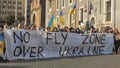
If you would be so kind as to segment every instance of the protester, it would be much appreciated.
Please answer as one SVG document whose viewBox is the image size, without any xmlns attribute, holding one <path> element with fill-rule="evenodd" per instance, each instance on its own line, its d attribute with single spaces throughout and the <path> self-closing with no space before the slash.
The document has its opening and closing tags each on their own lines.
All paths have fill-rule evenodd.
<svg viewBox="0 0 120 68">
<path fill-rule="evenodd" d="M 69 30 L 71 33 L 75 33 L 75 31 L 73 27 L 70 27 Z"/>
<path fill-rule="evenodd" d="M 73 33 L 84 34 L 95 33 L 99 33 L 99 30 L 93 26 L 91 26 L 89 30 L 85 30 L 87 29 L 80 27 L 82 28 L 77 28 L 75 29 L 74 27 L 70 27 L 66 26 L 63 28 L 59 27 L 61 26 L 59 25 L 56 27 L 55 27 L 52 29 L 49 27 L 46 28 L 46 31 L 49 32 L 68 32 Z M 118 29 L 115 29 L 113 32 L 113 29 L 109 27 L 109 28 L 104 27 L 100 32 L 103 33 L 113 33 L 114 31 L 114 39 L 115 45 L 115 49 L 116 55 L 118 53 L 118 49 L 120 46 L 120 37 Z M 39 27 L 37 27 L 33 24 L 31 24 L 28 26 L 23 25 L 20 23 L 16 25 L 15 29 L 19 29 L 17 30 L 22 29 L 35 30 L 39 31 Z M 1 46 L 3 48 L 2 44 L 3 46 L 3 43 L 4 45 L 3 40 L 5 39 L 1 38 L 5 36 L 2 36 L 0 39 L 1 42 L 2 41 L 1 43 L 0 41 L 0 48 Z M 0 26 L 0 35 L 2 35 L 3 31 L 3 26 Z M 5 30 L 9 28 L 8 27 L 5 23 L 4 28 Z M 0 51 L 0 53 L 2 52 L 4 51 Z"/>
<path fill-rule="evenodd" d="M 4 56 L 4 38 L 3 29 L 3 25 L 0 25 L 0 57 L 3 58 Z"/>
<path fill-rule="evenodd" d="M 65 32 L 69 32 L 69 29 L 66 25 L 63 30 Z"/>
<path fill-rule="evenodd" d="M 58 32 L 64 32 L 64 29 L 60 27 L 59 23 L 57 26 Z"/>
<path fill-rule="evenodd" d="M 111 27 L 108 31 L 108 33 L 113 33 L 113 29 Z"/>
<path fill-rule="evenodd" d="M 84 34 L 85 33 L 85 29 L 83 27 L 81 30 L 81 34 Z"/>
<path fill-rule="evenodd" d="M 76 33 L 80 34 L 81 32 L 82 31 L 78 28 L 76 28 L 75 33 Z"/>
<path fill-rule="evenodd" d="M 94 33 L 99 33 L 99 31 L 96 27 L 94 30 Z"/>
<path fill-rule="evenodd" d="M 119 32 L 117 28 L 115 28 L 114 33 L 114 37 L 115 49 L 116 54 L 118 54 L 118 49 L 120 46 L 120 36 Z"/>
<path fill-rule="evenodd" d="M 58 28 L 56 27 L 54 27 L 52 31 L 53 32 L 58 32 Z"/>
<path fill-rule="evenodd" d="M 30 29 L 31 30 L 36 30 L 36 28 L 35 24 L 31 24 Z"/>
<path fill-rule="evenodd" d="M 50 27 L 47 27 L 47 32 L 50 32 Z"/>
<path fill-rule="evenodd" d="M 8 25 L 6 24 L 4 24 L 4 30 L 9 29 Z"/>
<path fill-rule="evenodd" d="M 17 29 L 23 29 L 22 26 L 22 24 L 20 23 L 17 24 Z"/>
</svg>

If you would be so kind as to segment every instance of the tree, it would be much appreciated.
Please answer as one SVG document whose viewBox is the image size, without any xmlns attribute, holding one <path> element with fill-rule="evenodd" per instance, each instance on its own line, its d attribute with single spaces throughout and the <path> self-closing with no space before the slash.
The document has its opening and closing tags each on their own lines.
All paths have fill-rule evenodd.
<svg viewBox="0 0 120 68">
<path fill-rule="evenodd" d="M 24 21 L 25 20 L 24 16 L 19 16 L 18 19 L 20 22 Z"/>
<path fill-rule="evenodd" d="M 2 18 L 0 18 L 0 22 L 1 21 L 8 24 L 9 25 L 13 25 L 15 21 L 15 16 L 13 15 L 10 15 L 6 16 Z M 25 20 L 24 17 L 25 16 L 19 16 L 18 18 L 18 22 L 19 21 L 21 22 Z"/>
<path fill-rule="evenodd" d="M 7 16 L 5 22 L 9 25 L 13 25 L 13 24 L 15 21 L 15 16 L 11 15 L 9 16 Z"/>
<path fill-rule="evenodd" d="M 0 16 L 0 25 L 3 25 L 5 23 L 4 18 L 5 17 Z"/>
</svg>

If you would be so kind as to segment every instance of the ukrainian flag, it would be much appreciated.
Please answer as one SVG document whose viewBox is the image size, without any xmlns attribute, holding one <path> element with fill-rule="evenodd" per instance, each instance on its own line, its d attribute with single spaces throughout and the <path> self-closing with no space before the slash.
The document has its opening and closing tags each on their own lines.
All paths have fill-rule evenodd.
<svg viewBox="0 0 120 68">
<path fill-rule="evenodd" d="M 74 14 L 76 9 L 76 5 L 75 3 L 72 7 L 71 11 L 70 9 L 70 14 Z"/>
<path fill-rule="evenodd" d="M 4 47 L 4 37 L 2 32 L 0 32 L 0 55 L 4 54 L 3 53 Z"/>
<path fill-rule="evenodd" d="M 63 27 L 64 24 L 64 20 L 63 13 L 64 12 L 60 11 L 60 22 Z"/>
<path fill-rule="evenodd" d="M 52 16 L 48 24 L 48 27 L 50 27 L 50 30 L 53 30 L 53 28 L 55 25 L 56 24 L 54 14 L 52 14 Z"/>
</svg>

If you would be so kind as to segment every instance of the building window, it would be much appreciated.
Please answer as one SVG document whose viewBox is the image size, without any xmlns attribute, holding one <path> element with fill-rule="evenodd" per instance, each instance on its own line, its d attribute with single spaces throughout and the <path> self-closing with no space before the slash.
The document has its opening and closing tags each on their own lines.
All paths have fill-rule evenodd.
<svg viewBox="0 0 120 68">
<path fill-rule="evenodd" d="M 95 17 L 91 18 L 91 22 L 90 22 L 92 26 L 93 24 L 95 27 L 95 18 L 93 18 Z"/>
<path fill-rule="evenodd" d="M 12 6 L 10 6 L 10 9 L 12 9 Z"/>
<path fill-rule="evenodd" d="M 22 9 L 22 7 L 18 7 L 18 9 Z"/>
<path fill-rule="evenodd" d="M 3 3 L 7 3 L 7 1 L 3 1 Z"/>
<path fill-rule="evenodd" d="M 6 14 L 8 12 L 5 11 L 4 13 Z"/>
<path fill-rule="evenodd" d="M 13 0 L 13 4 L 16 4 L 15 0 L 14 2 Z"/>
<path fill-rule="evenodd" d="M 10 8 L 8 5 L 8 10 Z"/>
<path fill-rule="evenodd" d="M 13 9 L 15 9 L 15 6 L 13 6 Z"/>
<path fill-rule="evenodd" d="M 33 24 L 35 24 L 35 21 L 36 17 L 34 13 L 33 18 Z"/>
<path fill-rule="evenodd" d="M 73 0 L 69 0 L 69 3 L 73 3 Z"/>
<path fill-rule="evenodd" d="M 18 12 L 18 15 L 22 15 L 22 12 Z"/>
<path fill-rule="evenodd" d="M 12 1 L 8 1 L 8 4 L 12 4 Z"/>
<path fill-rule="evenodd" d="M 2 11 L 2 14 L 4 14 L 4 11 Z"/>
<path fill-rule="evenodd" d="M 4 6 L 3 4 L 3 8 L 6 8 L 5 4 Z"/>
<path fill-rule="evenodd" d="M 80 21 L 83 22 L 83 8 L 81 8 L 80 11 L 80 16 L 79 14 L 80 18 Z"/>
<path fill-rule="evenodd" d="M 12 12 L 12 14 L 15 14 L 15 12 Z"/>
<path fill-rule="evenodd" d="M 59 16 L 57 16 L 56 19 L 57 24 L 61 24 L 59 22 Z"/>
<path fill-rule="evenodd" d="M 60 5 L 59 0 L 57 0 L 56 3 L 56 9 L 59 10 L 59 3 Z"/>
<path fill-rule="evenodd" d="M 111 21 L 111 1 L 107 1 L 106 4 L 106 21 Z"/>
<path fill-rule="evenodd" d="M 70 13 L 70 25 L 71 27 L 72 19 L 72 15 Z"/>
<path fill-rule="evenodd" d="M 7 14 L 11 13 L 9 12 L 8 10 Z"/>
<path fill-rule="evenodd" d="M 22 3 L 23 2 L 19 2 L 17 3 L 21 5 Z"/>
<path fill-rule="evenodd" d="M 30 16 L 28 14 L 27 19 L 30 19 Z"/>
<path fill-rule="evenodd" d="M 11 10 L 10 13 L 9 11 L 10 15 L 12 14 Z"/>
<path fill-rule="evenodd" d="M 65 7 L 65 0 L 62 0 L 62 7 Z"/>
<path fill-rule="evenodd" d="M 47 12 L 51 12 L 51 9 L 52 5 L 51 0 L 48 0 L 47 6 L 48 4 L 47 8 Z M 57 4 L 56 3 L 56 5 L 57 5 Z M 57 8 L 56 7 L 56 9 L 57 9 Z"/>
</svg>

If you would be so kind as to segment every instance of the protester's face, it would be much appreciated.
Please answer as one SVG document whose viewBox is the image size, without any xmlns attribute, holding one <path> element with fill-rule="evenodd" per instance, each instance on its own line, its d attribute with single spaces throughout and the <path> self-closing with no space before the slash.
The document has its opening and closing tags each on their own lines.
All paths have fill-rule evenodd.
<svg viewBox="0 0 120 68">
<path fill-rule="evenodd" d="M 55 31 L 56 33 L 57 29 L 55 27 L 53 31 Z"/>
<path fill-rule="evenodd" d="M 68 30 L 67 26 L 66 28 L 65 26 L 65 30 Z"/>
<path fill-rule="evenodd" d="M 6 25 L 4 25 L 5 30 L 7 28 L 9 27 Z"/>
<path fill-rule="evenodd" d="M 104 32 L 105 32 L 105 29 L 101 30 Z"/>
<path fill-rule="evenodd" d="M 60 25 L 58 25 L 58 28 L 60 28 Z"/>
<path fill-rule="evenodd" d="M 91 28 L 90 31 L 93 32 L 93 28 Z"/>
<path fill-rule="evenodd" d="M 113 30 L 111 29 L 108 31 L 111 33 L 113 33 Z"/>
<path fill-rule="evenodd" d="M 3 29 L 4 28 L 0 27 L 0 31 L 3 31 Z"/>
<path fill-rule="evenodd" d="M 18 26 L 18 29 L 21 29 L 21 24 L 18 24 L 17 28 Z"/>
<path fill-rule="evenodd" d="M 34 29 L 34 25 L 32 25 L 30 29 L 33 30 Z"/>
<path fill-rule="evenodd" d="M 77 29 L 76 31 L 79 32 L 81 30 Z"/>
<path fill-rule="evenodd" d="M 47 28 L 47 31 L 50 31 L 50 28 Z"/>
<path fill-rule="evenodd" d="M 115 29 L 114 32 L 117 33 L 118 33 L 117 29 Z"/>
<path fill-rule="evenodd" d="M 72 33 L 74 30 L 75 29 L 71 29 Z"/>
</svg>

